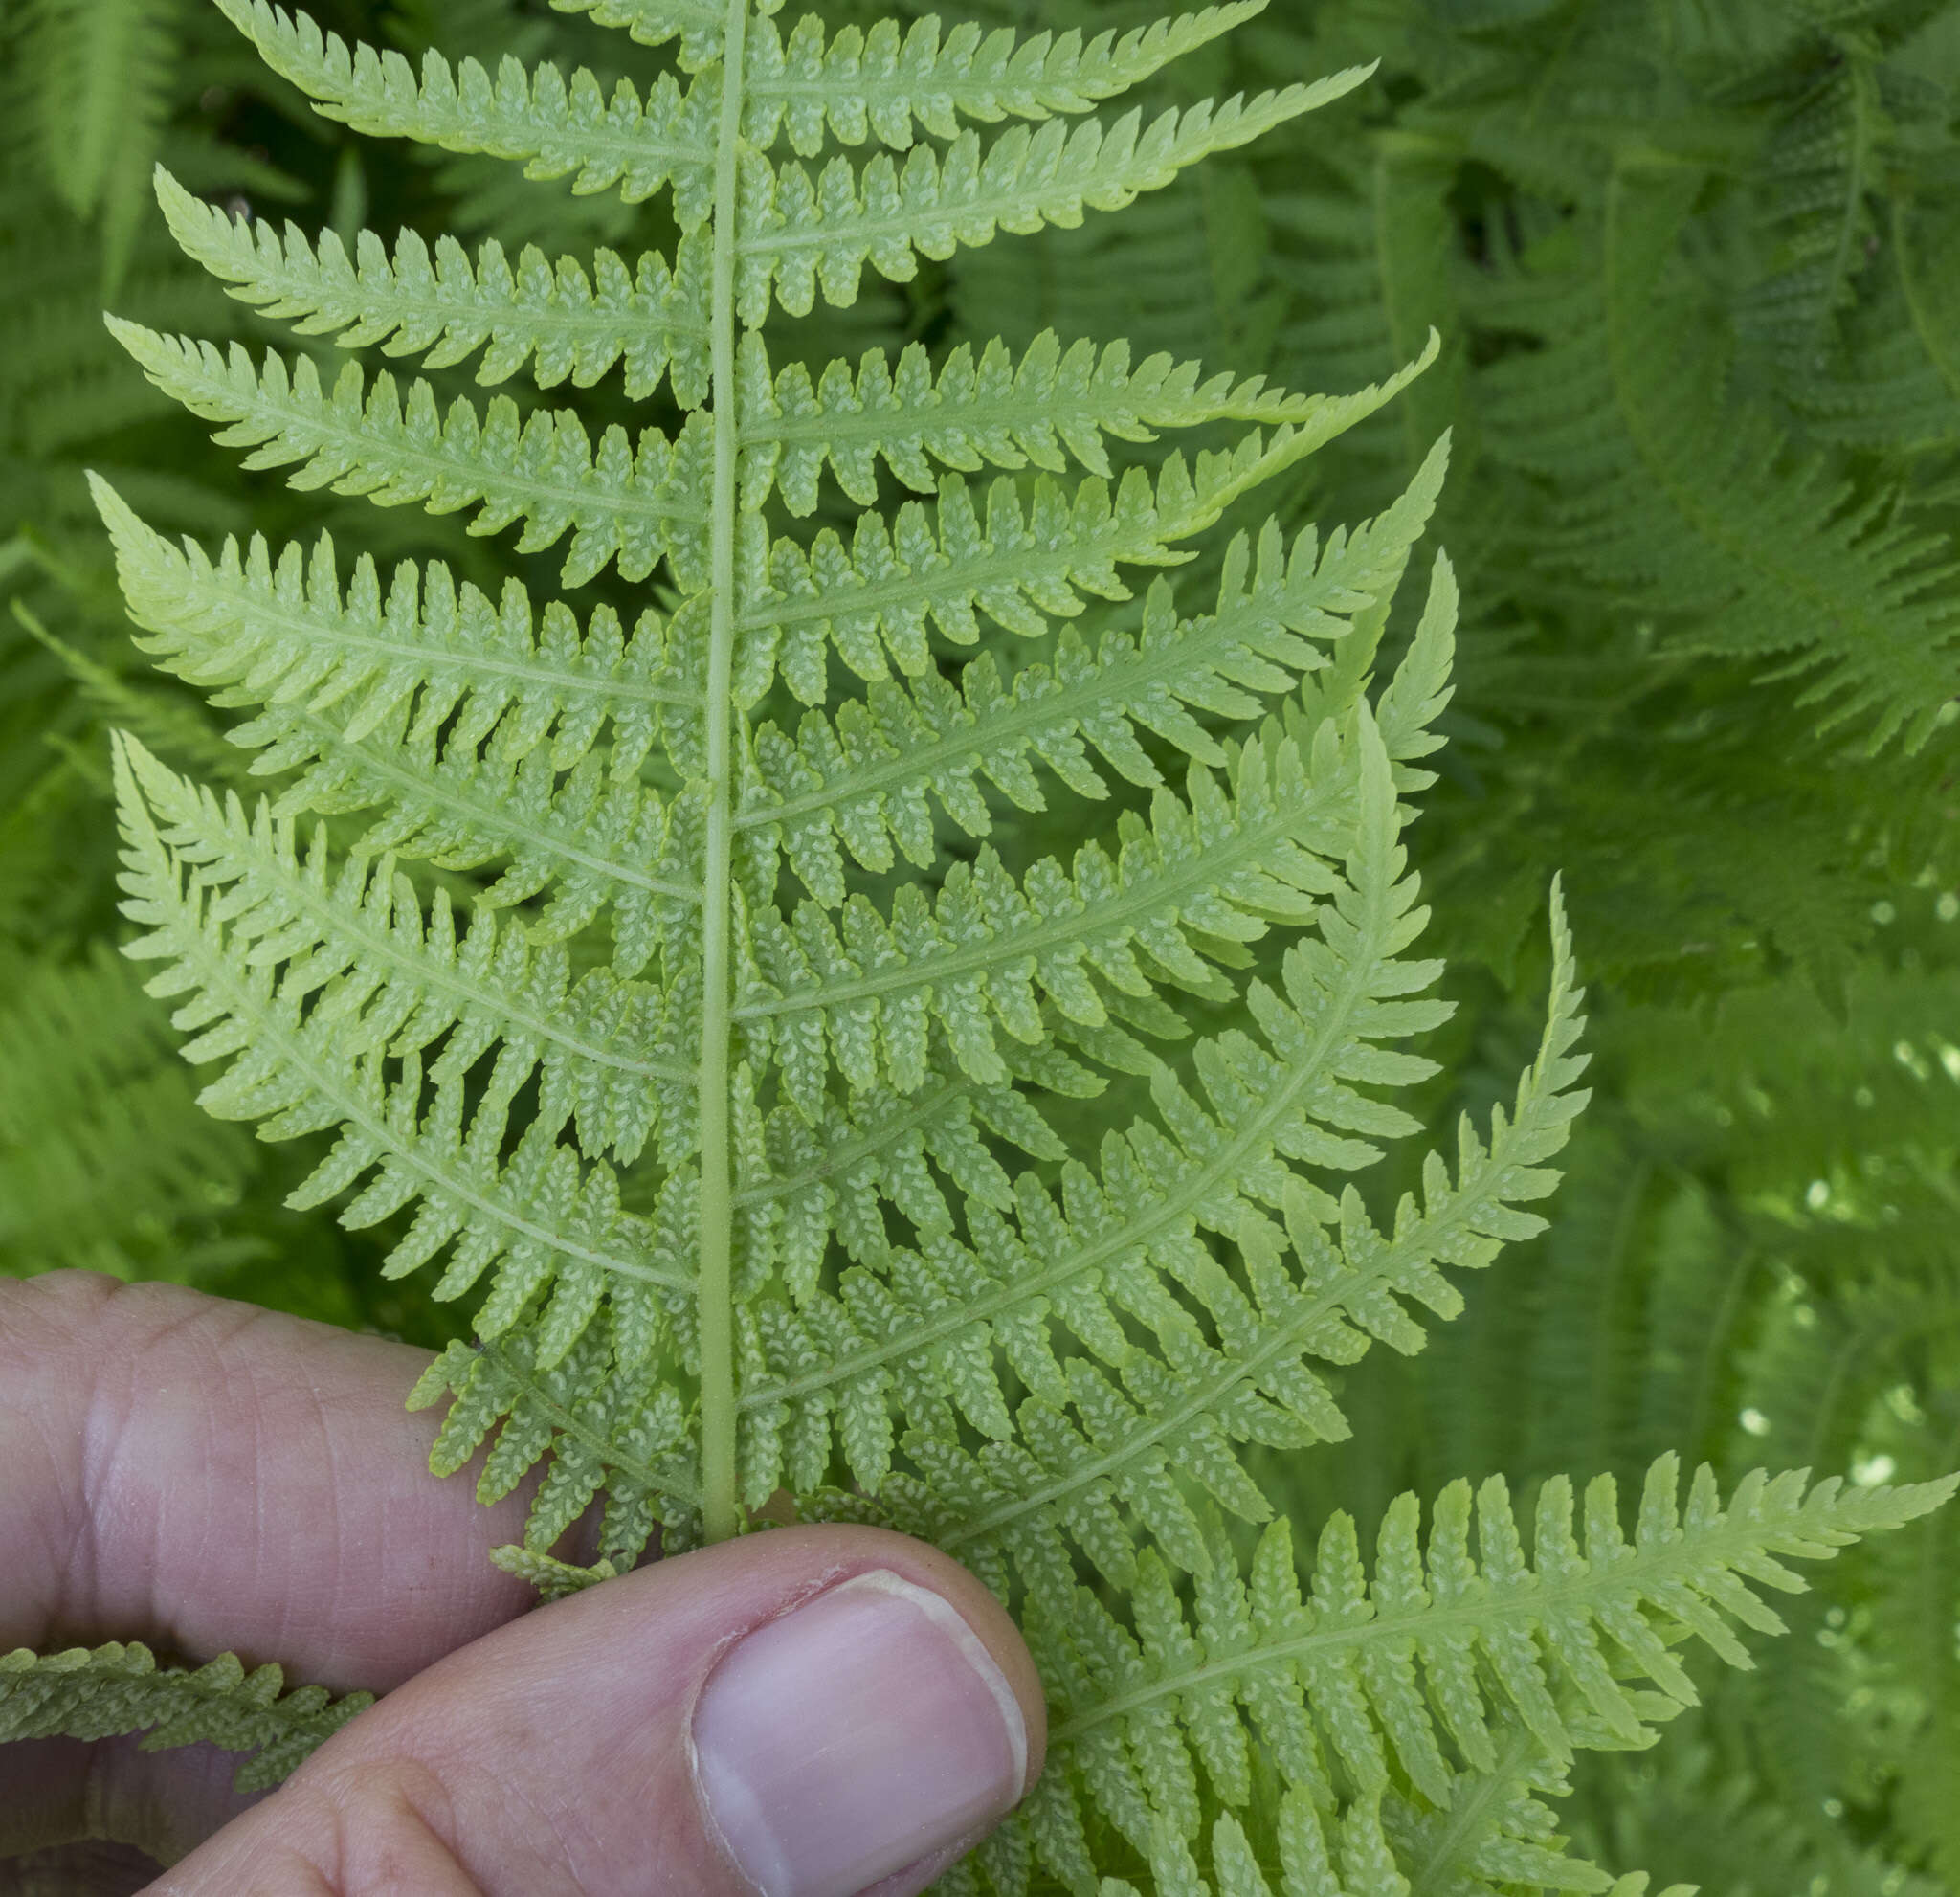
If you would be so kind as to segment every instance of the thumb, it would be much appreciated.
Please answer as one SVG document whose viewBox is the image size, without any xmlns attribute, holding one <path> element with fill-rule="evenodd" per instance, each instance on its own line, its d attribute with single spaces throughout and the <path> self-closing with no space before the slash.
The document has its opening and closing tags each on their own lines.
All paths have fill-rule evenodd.
<svg viewBox="0 0 1960 1897">
<path fill-rule="evenodd" d="M 660 1563 L 509 1623 L 432 1665 L 335 1735 L 278 1792 L 224 1828 L 150 1887 L 149 1897 L 911 1897 L 1005 1815 L 1038 1773 L 1046 1732 L 1038 1683 L 1026 1649 L 1002 1608 L 968 1572 L 926 1546 L 880 1529 L 822 1527 L 773 1530 Z"/>
</svg>

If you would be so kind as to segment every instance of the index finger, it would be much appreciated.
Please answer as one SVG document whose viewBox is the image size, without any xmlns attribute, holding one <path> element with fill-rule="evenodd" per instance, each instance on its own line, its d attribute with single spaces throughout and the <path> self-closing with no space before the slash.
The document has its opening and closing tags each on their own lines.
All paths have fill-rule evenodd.
<svg viewBox="0 0 1960 1897">
<path fill-rule="evenodd" d="M 487 1549 L 522 1536 L 525 1492 L 485 1510 L 465 1483 L 437 1483 L 426 1469 L 436 1422 L 402 1408 L 427 1352 L 166 1285 L 127 1285 L 95 1274 L 66 1272 L 0 1284 L 0 1651 L 138 1639 L 191 1663 L 233 1649 L 248 1663 L 279 1660 L 292 1683 L 385 1691 L 523 1610 L 530 1591 L 488 1563 Z M 231 1790 L 237 1758 L 203 1744 L 156 1754 L 120 1740 L 27 1740 L 0 1749 L 0 1855 L 103 1837 L 173 1862 L 255 1800 Z"/>
<path fill-rule="evenodd" d="M 522 1538 L 525 1504 L 516 1495 L 486 1510 L 464 1483 L 435 1481 L 427 1469 L 436 1418 L 405 1414 L 402 1401 L 428 1357 L 413 1348 L 160 1284 L 128 1285 L 92 1273 L 63 1272 L 0 1286 L 0 1539 L 7 1572 L 0 1592 L 0 1649 L 138 1639 L 198 1661 L 233 1649 L 248 1663 L 278 1659 L 293 1681 L 385 1690 L 525 1608 L 530 1590 L 487 1562 L 490 1547 Z"/>
</svg>

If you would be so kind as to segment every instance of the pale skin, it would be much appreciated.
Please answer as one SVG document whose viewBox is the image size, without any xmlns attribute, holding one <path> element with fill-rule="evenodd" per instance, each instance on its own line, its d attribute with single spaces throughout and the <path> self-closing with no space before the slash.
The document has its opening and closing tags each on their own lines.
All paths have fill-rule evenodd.
<svg viewBox="0 0 1960 1897">
<path fill-rule="evenodd" d="M 770 1531 L 651 1567 L 534 1614 L 532 1590 L 490 1566 L 487 1549 L 522 1539 L 526 1491 L 485 1510 L 466 1476 L 439 1482 L 426 1468 L 437 1418 L 402 1410 L 425 1352 L 164 1285 L 66 1272 L 0 1285 L 0 1651 L 139 1640 L 176 1659 L 278 1660 L 291 1681 L 387 1693 L 272 1795 L 242 1799 L 229 1789 L 236 1758 L 203 1746 L 145 1754 L 130 1740 L 0 1745 L 0 1897 L 99 1897 L 140 1890 L 162 1897 L 754 1897 L 701 1812 L 686 1735 L 701 1685 L 734 1641 L 840 1579 L 880 1568 L 937 1594 L 963 1617 L 1005 1675 L 1027 1721 L 1029 1784 L 1039 1774 L 1045 1730 L 1038 1681 L 1019 1635 L 985 1588 L 945 1555 L 884 1530 L 829 1526 Z M 913 1897 L 956 1851 L 886 1878 L 866 1897 Z"/>
</svg>

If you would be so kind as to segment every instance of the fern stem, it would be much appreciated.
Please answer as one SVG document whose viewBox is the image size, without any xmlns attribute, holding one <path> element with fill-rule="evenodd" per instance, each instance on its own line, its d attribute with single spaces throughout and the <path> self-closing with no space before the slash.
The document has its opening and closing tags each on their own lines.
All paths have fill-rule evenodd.
<svg viewBox="0 0 1960 1897">
<path fill-rule="evenodd" d="M 733 1204 L 740 1209 L 791 1197 L 849 1170 L 865 1157 L 884 1151 L 915 1129 L 928 1126 L 940 1110 L 959 1096 L 970 1092 L 975 1084 L 962 1077 L 912 1097 L 902 1111 L 856 1137 L 839 1141 L 827 1149 L 821 1160 L 798 1171 L 770 1174 L 734 1194 Z"/>
<path fill-rule="evenodd" d="M 735 633 L 735 540 L 739 447 L 735 359 L 735 281 L 740 135 L 747 0 L 727 0 L 721 107 L 716 154 L 710 325 L 713 393 L 712 610 L 705 716 L 708 795 L 703 870 L 702 1005 L 699 1074 L 701 1160 L 698 1312 L 701 1359 L 701 1454 L 702 1531 L 709 1543 L 732 1537 L 739 1528 L 732 1296 L 732 1174 L 729 1131 L 728 1075 L 731 1028 L 732 668 Z"/>
</svg>

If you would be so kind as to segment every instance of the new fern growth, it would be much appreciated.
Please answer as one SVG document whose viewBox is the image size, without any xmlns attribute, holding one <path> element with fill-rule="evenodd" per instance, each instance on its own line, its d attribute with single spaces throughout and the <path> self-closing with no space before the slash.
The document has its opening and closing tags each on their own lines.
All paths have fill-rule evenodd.
<svg viewBox="0 0 1960 1897">
<path fill-rule="evenodd" d="M 496 1499 L 546 1465 L 514 1569 L 553 1593 L 746 1526 L 784 1488 L 804 1516 L 891 1522 L 952 1551 L 1020 1611 L 1055 1695 L 1054 1763 L 1027 1809 L 948 1887 L 1238 1892 L 1613 1886 L 1563 1855 L 1548 1808 L 1575 1748 L 1638 1746 L 1695 1692 L 1674 1646 L 1688 1634 L 1743 1661 L 1731 1624 L 1777 1624 L 1747 1584 L 1795 1585 L 1783 1564 L 1920 1514 L 1945 1492 L 1748 1478 L 1728 1500 L 1657 1464 L 1628 1537 L 1610 1479 L 1542 1489 L 1529 1557 L 1501 1482 L 1390 1509 L 1370 1573 L 1345 1516 L 1326 1524 L 1305 1586 L 1258 1469 L 1346 1432 L 1338 1375 L 1378 1341 L 1406 1353 L 1462 1305 L 1453 1278 L 1531 1234 L 1575 1113 L 1580 991 L 1555 890 L 1550 1017 L 1512 1106 L 1419 1162 L 1419 1191 L 1371 1206 L 1355 1178 L 1421 1127 L 1394 1099 L 1437 1071 L 1405 1044 L 1446 1019 L 1401 837 L 1449 692 L 1457 584 L 1439 556 L 1393 673 L 1375 685 L 1376 650 L 1444 479 L 1442 445 L 1375 519 L 1324 535 L 1260 514 L 1255 492 L 1391 400 L 1436 350 L 1357 394 L 1309 397 L 1089 338 L 804 362 L 792 319 L 992 239 L 1114 210 L 1363 82 L 1366 69 L 1219 102 L 1147 112 L 1125 96 L 1258 10 L 1243 0 L 1120 35 L 779 23 L 770 0 L 599 0 L 579 10 L 671 57 L 650 86 L 354 49 L 259 0 L 220 0 L 270 64 L 336 120 L 668 206 L 666 250 L 586 258 L 238 225 L 160 176 L 170 229 L 238 298 L 309 334 L 570 394 L 478 402 L 422 380 L 111 325 L 154 382 L 297 485 L 474 514 L 470 530 L 564 552 L 558 595 L 485 591 L 434 559 L 383 573 L 330 545 L 172 544 L 98 482 L 129 608 L 158 663 L 250 716 L 231 733 L 274 789 L 256 808 L 182 777 L 126 735 L 116 746 L 128 911 L 196 1062 L 226 1061 L 204 1104 L 274 1138 L 333 1136 L 296 1201 L 395 1231 L 389 1274 L 435 1268 L 438 1298 L 475 1297 L 475 1341 L 438 1356 L 410 1400 L 449 1405 L 434 1460 Z M 642 416 L 593 434 L 572 395 L 618 371 Z M 595 1496 L 605 1501 L 599 1568 L 569 1571 L 551 1549 Z M 1036 818 L 1066 799 L 1080 841 L 1048 855 Z"/>
</svg>

